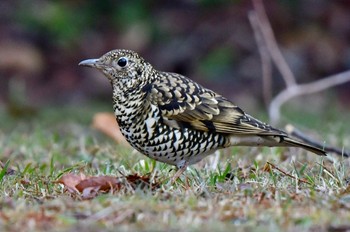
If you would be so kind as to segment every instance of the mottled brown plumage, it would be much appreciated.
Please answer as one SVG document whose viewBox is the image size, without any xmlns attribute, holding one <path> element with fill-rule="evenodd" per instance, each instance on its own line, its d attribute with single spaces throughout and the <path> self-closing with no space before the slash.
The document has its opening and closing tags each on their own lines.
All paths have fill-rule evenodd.
<svg viewBox="0 0 350 232">
<path fill-rule="evenodd" d="M 80 65 L 97 68 L 104 73 L 111 83 L 113 91 L 114 112 L 122 133 L 130 144 L 139 151 L 149 157 L 166 163 L 174 165 L 183 170 L 189 165 L 197 162 L 217 149 L 233 146 L 276 146 L 299 147 L 320 155 L 325 155 L 324 151 L 311 145 L 291 139 L 285 132 L 274 128 L 258 120 L 247 114 L 240 108 L 224 97 L 179 74 L 158 71 L 154 68 L 135 52 L 128 50 L 114 50 L 107 53 L 100 58 L 82 61 Z"/>
</svg>

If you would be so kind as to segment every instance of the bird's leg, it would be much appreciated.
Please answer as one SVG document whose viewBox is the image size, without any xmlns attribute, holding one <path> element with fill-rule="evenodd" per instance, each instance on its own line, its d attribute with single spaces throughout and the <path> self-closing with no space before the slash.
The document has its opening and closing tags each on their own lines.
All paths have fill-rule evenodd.
<svg viewBox="0 0 350 232">
<path fill-rule="evenodd" d="M 187 168 L 188 167 L 188 163 L 186 160 L 183 165 L 180 167 L 179 167 L 177 171 L 174 175 L 171 180 L 171 184 L 175 183 L 175 182 Z"/>
</svg>

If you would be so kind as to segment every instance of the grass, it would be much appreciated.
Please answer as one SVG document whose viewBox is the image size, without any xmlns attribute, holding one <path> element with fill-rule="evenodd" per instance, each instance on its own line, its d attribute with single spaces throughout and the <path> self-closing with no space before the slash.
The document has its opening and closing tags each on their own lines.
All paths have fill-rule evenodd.
<svg viewBox="0 0 350 232">
<path fill-rule="evenodd" d="M 7 231 L 156 231 L 323 231 L 344 231 L 350 228 L 350 213 L 349 160 L 337 157 L 333 159 L 319 157 L 297 149 L 267 148 L 232 148 L 209 157 L 188 169 L 178 182 L 171 185 L 169 181 L 175 171 L 173 167 L 153 161 L 135 152 L 130 148 L 119 145 L 90 127 L 90 119 L 94 113 L 100 110 L 110 110 L 107 106 L 81 109 L 44 109 L 31 119 L 14 120 L 1 113 L 1 121 L 6 123 L 0 129 L 0 155 L 3 167 L 0 171 L 0 231 Z M 96 176 L 103 175 L 121 176 L 136 173 L 143 175 L 149 174 L 161 184 L 159 188 L 152 190 L 139 188 L 101 194 L 91 200 L 82 200 L 64 190 L 63 186 L 54 182 L 61 176 L 70 172 Z M 329 132 L 319 135 L 328 141 L 336 141 L 337 145 L 345 144 L 349 139 L 349 126 L 342 123 L 324 123 L 321 118 L 318 126 Z M 213 166 L 215 157 L 219 156 L 218 163 Z"/>
</svg>

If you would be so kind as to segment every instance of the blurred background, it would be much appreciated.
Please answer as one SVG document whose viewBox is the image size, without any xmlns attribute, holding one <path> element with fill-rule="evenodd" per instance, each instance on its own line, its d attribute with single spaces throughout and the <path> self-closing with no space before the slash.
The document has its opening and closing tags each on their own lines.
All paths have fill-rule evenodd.
<svg viewBox="0 0 350 232">
<path fill-rule="evenodd" d="M 137 51 L 159 70 L 181 73 L 224 95 L 250 112 L 259 110 L 266 111 L 262 95 L 261 62 L 257 45 L 247 15 L 253 8 L 250 0 L 213 0 L 155 1 L 77 0 L 73 1 L 17 0 L 1 0 L 0 8 L 0 110 L 5 114 L 15 117 L 30 115 L 46 107 L 77 106 L 83 107 L 90 104 L 100 102 L 109 106 L 111 111 L 111 88 L 108 81 L 97 71 L 77 66 L 82 59 L 97 58 L 110 50 L 117 48 L 131 49 Z M 305 83 L 350 69 L 350 1 L 302 0 L 270 0 L 264 2 L 268 16 L 280 47 L 299 83 Z M 303 110 L 315 112 L 323 112 L 334 107 L 346 112 L 350 105 L 350 82 L 320 93 L 295 100 L 295 104 Z M 279 72 L 274 68 L 273 73 L 273 96 L 285 87 Z"/>
</svg>

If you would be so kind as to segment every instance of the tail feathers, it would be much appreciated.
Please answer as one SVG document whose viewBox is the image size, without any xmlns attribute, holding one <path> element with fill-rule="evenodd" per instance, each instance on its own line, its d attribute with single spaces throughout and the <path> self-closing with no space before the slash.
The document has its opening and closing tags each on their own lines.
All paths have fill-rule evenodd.
<svg viewBox="0 0 350 232">
<path fill-rule="evenodd" d="M 226 146 L 226 147 L 231 146 L 258 146 L 281 147 L 299 147 L 304 149 L 321 156 L 327 156 L 326 151 L 322 150 L 322 149 L 317 147 L 310 144 L 295 140 L 285 135 L 262 135 L 264 136 L 255 135 L 243 136 L 231 135 L 229 138 L 229 142 Z"/>
<path fill-rule="evenodd" d="M 288 137 L 284 137 L 283 144 L 285 144 L 285 146 L 298 147 L 300 147 L 304 149 L 314 153 L 321 156 L 327 156 L 326 151 L 323 150 L 319 148 L 309 144 L 298 141 Z"/>
</svg>

